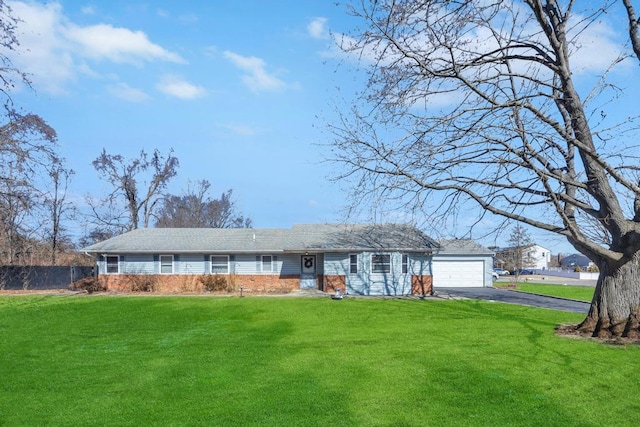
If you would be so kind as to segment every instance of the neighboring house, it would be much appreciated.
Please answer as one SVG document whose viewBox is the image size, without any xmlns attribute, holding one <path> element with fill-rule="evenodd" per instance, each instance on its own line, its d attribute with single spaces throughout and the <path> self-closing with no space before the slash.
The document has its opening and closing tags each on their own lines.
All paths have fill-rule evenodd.
<svg viewBox="0 0 640 427">
<path fill-rule="evenodd" d="M 593 267 L 594 263 L 587 257 L 581 254 L 573 254 L 571 255 L 563 256 L 560 261 L 560 267 L 565 270 L 575 270 L 578 266 L 583 271 L 588 271 L 590 267 Z"/>
<path fill-rule="evenodd" d="M 232 277 L 236 286 L 248 290 L 268 292 L 284 292 L 299 289 L 318 289 L 328 292 L 338 289 L 351 294 L 374 295 L 396 295 L 429 293 L 432 289 L 432 265 L 441 246 L 415 227 L 400 224 L 362 225 L 310 224 L 284 229 L 148 228 L 135 230 L 82 249 L 96 258 L 100 281 L 110 289 L 123 289 L 127 280 L 144 275 L 152 275 L 162 282 L 164 290 L 178 290 L 187 280 L 209 275 Z M 468 286 L 489 286 L 492 281 L 486 279 L 491 270 L 491 263 L 481 274 L 483 279 L 470 281 Z M 464 253 L 455 254 L 456 259 L 464 258 Z M 473 253 L 472 257 L 475 261 L 479 254 Z M 443 256 L 444 262 L 453 260 Z"/>
<path fill-rule="evenodd" d="M 548 270 L 551 262 L 551 251 L 537 244 L 531 244 L 518 248 L 504 248 L 496 249 L 495 255 L 496 261 L 495 263 L 497 267 L 504 268 L 511 271 L 520 268 L 531 270 Z M 520 256 L 520 260 L 517 259 Z"/>
<path fill-rule="evenodd" d="M 490 287 L 493 282 L 493 252 L 471 240 L 464 239 L 440 240 L 440 248 L 433 256 L 432 274 L 434 287 Z"/>
</svg>

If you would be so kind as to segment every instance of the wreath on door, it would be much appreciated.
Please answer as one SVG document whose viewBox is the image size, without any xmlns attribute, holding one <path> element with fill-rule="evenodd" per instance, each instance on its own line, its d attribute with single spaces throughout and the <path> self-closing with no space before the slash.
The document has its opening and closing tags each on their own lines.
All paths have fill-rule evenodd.
<svg viewBox="0 0 640 427">
<path fill-rule="evenodd" d="M 309 257 L 308 258 L 304 258 L 304 267 L 307 268 L 312 268 L 313 266 L 313 258 Z"/>
</svg>

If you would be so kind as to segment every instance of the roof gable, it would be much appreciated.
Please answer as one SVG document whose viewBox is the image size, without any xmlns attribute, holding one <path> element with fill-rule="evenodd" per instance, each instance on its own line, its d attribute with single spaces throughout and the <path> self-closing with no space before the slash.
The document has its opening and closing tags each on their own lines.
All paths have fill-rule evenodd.
<svg viewBox="0 0 640 427">
<path fill-rule="evenodd" d="M 439 242 L 441 247 L 438 253 L 441 254 L 477 254 L 475 255 L 484 254 L 493 254 L 493 251 L 488 249 L 474 241 L 469 239 L 453 239 L 449 240 L 442 240 Z"/>
</svg>

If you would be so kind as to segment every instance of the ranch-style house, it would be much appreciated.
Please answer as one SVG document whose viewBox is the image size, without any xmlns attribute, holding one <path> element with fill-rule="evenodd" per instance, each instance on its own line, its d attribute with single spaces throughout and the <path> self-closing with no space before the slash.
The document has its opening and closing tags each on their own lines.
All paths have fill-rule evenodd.
<svg viewBox="0 0 640 427">
<path fill-rule="evenodd" d="M 492 286 L 492 252 L 469 240 L 452 240 L 437 242 L 413 226 L 404 224 L 380 224 L 356 225 L 334 224 L 305 224 L 286 229 L 269 228 L 257 229 L 246 228 L 232 229 L 202 228 L 151 228 L 137 229 L 87 247 L 82 250 L 96 258 L 98 281 L 111 290 L 126 289 L 126 282 L 142 275 L 154 278 L 162 290 L 177 291 L 189 281 L 196 281 L 211 275 L 233 278 L 235 288 L 250 292 L 288 292 L 301 289 L 316 289 L 327 292 L 333 292 L 338 289 L 349 294 L 370 295 L 419 295 L 432 292 L 433 287 L 474 286 Z"/>
</svg>

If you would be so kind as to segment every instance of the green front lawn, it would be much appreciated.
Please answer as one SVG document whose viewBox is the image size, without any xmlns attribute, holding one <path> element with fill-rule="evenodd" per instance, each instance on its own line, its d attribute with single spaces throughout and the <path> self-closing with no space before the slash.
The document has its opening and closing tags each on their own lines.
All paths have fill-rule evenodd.
<svg viewBox="0 0 640 427">
<path fill-rule="evenodd" d="M 565 285 L 555 284 L 518 283 L 515 289 L 525 292 L 559 297 L 572 299 L 589 302 L 592 300 L 595 288 L 592 286 Z M 493 285 L 499 288 L 501 284 L 497 283 Z"/>
<path fill-rule="evenodd" d="M 0 425 L 364 425 L 432 425 L 539 426 L 640 425 L 639 372 L 640 346 L 617 347 L 554 336 L 556 324 L 580 321 L 582 315 L 489 302 L 457 301 L 303 298 L 127 297 L 1 296 L 0 305 Z"/>
</svg>

